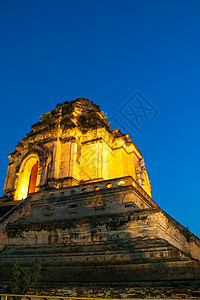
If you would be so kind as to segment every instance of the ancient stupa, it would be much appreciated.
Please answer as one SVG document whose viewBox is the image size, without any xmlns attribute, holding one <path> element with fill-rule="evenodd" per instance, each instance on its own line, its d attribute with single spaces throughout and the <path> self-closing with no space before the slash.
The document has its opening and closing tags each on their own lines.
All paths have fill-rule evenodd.
<svg viewBox="0 0 200 300">
<path fill-rule="evenodd" d="M 25 265 L 32 266 L 36 261 L 42 265 L 42 279 L 32 292 L 70 296 L 133 297 L 139 294 L 156 296 L 155 287 L 158 293 L 185 293 L 197 293 L 200 281 L 200 240 L 187 229 L 164 212 L 151 197 L 151 185 L 141 152 L 127 134 L 123 134 L 117 129 L 112 129 L 105 115 L 95 103 L 82 97 L 70 102 L 66 101 L 42 116 L 40 122 L 32 126 L 31 132 L 16 146 L 16 150 L 9 155 L 10 162 L 8 168 L 0 209 L 0 286 L 8 284 L 14 263 L 19 257 L 24 259 Z"/>
</svg>

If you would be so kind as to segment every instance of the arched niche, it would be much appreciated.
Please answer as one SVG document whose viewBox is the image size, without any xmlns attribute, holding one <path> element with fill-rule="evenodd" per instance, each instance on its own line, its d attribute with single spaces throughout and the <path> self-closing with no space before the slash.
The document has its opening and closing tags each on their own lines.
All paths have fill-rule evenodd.
<svg viewBox="0 0 200 300">
<path fill-rule="evenodd" d="M 29 193 L 32 193 L 37 191 L 37 186 L 39 185 L 40 181 L 40 176 L 38 172 L 39 160 L 39 158 L 37 154 L 30 154 L 22 161 L 19 172 L 18 178 L 18 182 L 16 191 L 15 196 L 15 200 L 21 200 L 26 198 Z"/>
<path fill-rule="evenodd" d="M 151 186 L 149 178 L 146 171 L 144 171 L 143 174 L 143 188 L 150 197 L 151 195 Z"/>
</svg>

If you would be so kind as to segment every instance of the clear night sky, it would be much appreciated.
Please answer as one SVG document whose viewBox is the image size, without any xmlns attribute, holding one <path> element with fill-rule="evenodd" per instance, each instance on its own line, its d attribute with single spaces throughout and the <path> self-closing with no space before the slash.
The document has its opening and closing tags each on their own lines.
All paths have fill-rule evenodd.
<svg viewBox="0 0 200 300">
<path fill-rule="evenodd" d="M 1 101 L 0 138 L 1 142 L 0 153 L 1 160 L 0 187 L 2 195 L 8 160 L 7 154 L 13 152 L 16 144 L 30 131 L 30 126 L 38 121 L 40 115 L 55 108 L 57 103 L 79 97 L 85 97 L 97 103 L 113 122 L 113 127 L 120 127 L 124 131 L 129 132 L 133 140 L 142 152 L 152 184 L 152 196 L 165 211 L 200 237 L 199 213 L 200 209 L 200 137 L 199 133 L 200 91 L 200 2 L 194 0 L 168 1 L 127 1 L 104 1 L 30 0 L 0 0 L 0 93 Z M 130 98 L 137 90 L 145 97 L 138 96 Z M 139 108 L 139 103 L 150 110 L 143 111 Z"/>
</svg>

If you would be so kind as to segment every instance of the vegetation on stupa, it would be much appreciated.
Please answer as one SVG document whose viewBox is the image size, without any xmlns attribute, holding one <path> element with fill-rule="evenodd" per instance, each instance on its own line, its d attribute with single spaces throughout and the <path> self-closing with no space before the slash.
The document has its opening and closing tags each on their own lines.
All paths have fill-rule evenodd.
<svg viewBox="0 0 200 300">
<path fill-rule="evenodd" d="M 15 263 L 14 266 L 15 270 L 12 273 L 10 281 L 12 288 L 12 292 L 18 294 L 22 295 L 26 294 L 29 288 L 30 288 L 40 280 L 41 265 L 38 263 L 34 264 L 32 268 L 26 267 L 23 266 L 23 259 L 19 258 L 18 258 Z"/>
</svg>

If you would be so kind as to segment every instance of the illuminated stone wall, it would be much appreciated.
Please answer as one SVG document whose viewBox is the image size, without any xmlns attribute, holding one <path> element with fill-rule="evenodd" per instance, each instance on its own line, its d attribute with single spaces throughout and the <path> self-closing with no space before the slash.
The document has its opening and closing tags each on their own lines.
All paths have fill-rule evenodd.
<svg viewBox="0 0 200 300">
<path fill-rule="evenodd" d="M 83 287 L 84 295 L 89 296 L 89 286 L 93 284 L 95 288 L 103 287 L 102 296 L 115 286 L 126 289 L 126 293 L 132 293 L 131 288 L 138 286 L 168 286 L 172 288 L 178 284 L 181 291 L 183 286 L 195 288 L 200 283 L 200 240 L 188 230 L 160 209 L 156 202 L 151 197 L 151 186 L 143 158 L 137 147 L 130 139 L 128 134 L 123 134 L 117 129 L 111 129 L 108 121 L 97 105 L 89 100 L 77 99 L 78 100 L 57 105 L 56 109 L 42 116 L 41 121 L 32 126 L 32 131 L 16 146 L 16 150 L 9 155 L 10 161 L 8 168 L 1 208 L 5 209 L 0 224 L 0 285 L 8 282 L 16 259 L 20 257 L 24 259 L 25 265 L 30 266 L 38 261 L 42 266 L 42 275 L 41 290 L 50 293 L 59 293 L 70 295 L 81 296 L 78 288 Z M 34 193 L 27 195 L 30 185 L 30 176 L 35 165 L 39 172 L 34 174 L 35 183 L 31 185 L 31 191 L 35 189 Z M 77 290 L 69 293 L 70 284 L 76 286 Z M 94 290 L 92 296 L 96 295 Z"/>
<path fill-rule="evenodd" d="M 35 192 L 49 188 L 60 188 L 78 184 L 89 181 L 116 178 L 126 176 L 132 176 L 149 195 L 151 195 L 151 188 L 145 165 L 141 154 L 137 147 L 129 138 L 129 134 L 123 134 L 117 129 L 112 130 L 105 116 L 100 110 L 98 106 L 88 100 L 80 99 L 75 101 L 64 103 L 51 112 L 46 114 L 42 117 L 40 122 L 32 126 L 32 131 L 16 146 L 16 150 L 9 156 L 10 162 L 4 188 L 3 199 L 18 200 L 24 199 L 27 195 L 32 166 L 37 162 L 39 166 Z"/>
</svg>

